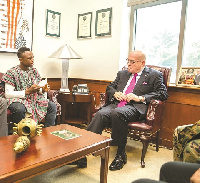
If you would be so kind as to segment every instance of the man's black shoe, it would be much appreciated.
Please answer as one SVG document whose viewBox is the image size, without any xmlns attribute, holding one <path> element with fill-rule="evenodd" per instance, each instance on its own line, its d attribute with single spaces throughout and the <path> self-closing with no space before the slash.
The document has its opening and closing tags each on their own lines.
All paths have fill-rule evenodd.
<svg viewBox="0 0 200 183">
<path fill-rule="evenodd" d="M 77 165 L 78 168 L 86 168 L 87 166 L 87 158 L 85 157 L 83 158 L 82 158 L 78 160 L 68 164 L 69 165 Z"/>
<path fill-rule="evenodd" d="M 124 153 L 119 155 L 117 154 L 115 158 L 112 162 L 109 167 L 109 170 L 115 171 L 113 170 L 119 170 L 123 168 L 123 167 L 127 162 L 127 157 L 126 153 Z"/>
</svg>

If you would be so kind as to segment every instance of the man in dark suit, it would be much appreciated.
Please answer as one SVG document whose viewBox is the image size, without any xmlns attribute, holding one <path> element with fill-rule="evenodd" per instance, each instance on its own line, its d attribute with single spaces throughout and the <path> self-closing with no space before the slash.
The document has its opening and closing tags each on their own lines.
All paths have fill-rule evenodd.
<svg viewBox="0 0 200 183">
<path fill-rule="evenodd" d="M 105 127 L 112 126 L 112 133 L 111 137 L 112 139 L 111 145 L 118 146 L 117 154 L 115 158 L 109 167 L 110 170 L 120 170 L 124 165 L 127 161 L 127 157 L 125 152 L 125 148 L 127 141 L 127 134 L 128 130 L 127 123 L 132 121 L 141 120 L 145 119 L 149 102 L 153 99 L 166 100 L 168 97 L 167 91 L 163 81 L 162 73 L 153 69 L 149 68 L 145 66 L 146 57 L 144 53 L 140 51 L 131 51 L 127 59 L 127 70 L 122 70 L 118 72 L 115 80 L 107 87 L 106 91 L 108 99 L 108 103 L 99 110 L 93 118 L 87 129 L 100 135 Z"/>
</svg>

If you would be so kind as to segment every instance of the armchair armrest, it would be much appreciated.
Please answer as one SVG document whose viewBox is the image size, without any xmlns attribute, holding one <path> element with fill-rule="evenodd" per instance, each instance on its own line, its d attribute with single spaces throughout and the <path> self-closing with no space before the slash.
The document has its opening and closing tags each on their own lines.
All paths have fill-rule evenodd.
<svg viewBox="0 0 200 183">
<path fill-rule="evenodd" d="M 57 90 L 51 90 L 47 92 L 47 98 L 51 101 L 55 103 L 57 107 L 57 117 L 59 115 L 60 117 L 61 113 L 61 106 L 58 102 L 57 99 L 57 95 L 58 97 L 59 91 Z"/>
<path fill-rule="evenodd" d="M 107 96 L 106 93 L 100 93 L 100 94 L 99 98 L 100 96 L 100 101 L 99 105 L 98 105 L 94 107 L 92 116 L 94 116 L 97 111 L 100 110 L 101 107 L 106 104 L 107 100 Z"/>
<path fill-rule="evenodd" d="M 151 101 L 148 107 L 148 110 L 146 118 L 146 124 L 147 124 L 153 127 L 153 131 L 156 131 L 160 129 L 163 116 L 163 113 L 166 101 L 165 103 L 165 101 L 155 100 L 151 100 Z"/>
</svg>

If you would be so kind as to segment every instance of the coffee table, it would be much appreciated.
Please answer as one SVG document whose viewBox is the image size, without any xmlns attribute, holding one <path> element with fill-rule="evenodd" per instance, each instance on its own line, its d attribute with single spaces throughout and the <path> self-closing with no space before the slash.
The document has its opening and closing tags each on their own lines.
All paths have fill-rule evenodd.
<svg viewBox="0 0 200 183">
<path fill-rule="evenodd" d="M 37 175 L 53 169 L 57 168 L 86 156 L 92 154 L 96 156 L 101 156 L 100 178 L 100 182 L 105 183 L 107 182 L 108 165 L 110 144 L 111 139 L 107 137 L 100 135 L 72 126 L 65 124 L 60 124 L 62 125 L 53 126 L 46 128 L 44 128 L 41 136 L 37 136 L 31 139 L 31 144 L 27 151 L 18 154 L 13 151 L 13 146 L 15 142 L 19 135 L 12 135 L 0 138 L 0 154 L 1 152 L 0 161 L 0 183 L 2 182 L 11 183 L 20 181 Z M 66 140 L 52 134 L 51 132 L 63 130 L 64 129 L 73 132 L 80 135 L 80 136 L 73 139 Z"/>
</svg>

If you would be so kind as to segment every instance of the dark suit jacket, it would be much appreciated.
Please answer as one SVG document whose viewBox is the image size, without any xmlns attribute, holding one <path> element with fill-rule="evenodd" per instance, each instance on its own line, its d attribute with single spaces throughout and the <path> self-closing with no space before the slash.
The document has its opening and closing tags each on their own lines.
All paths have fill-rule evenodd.
<svg viewBox="0 0 200 183">
<path fill-rule="evenodd" d="M 168 98 L 167 90 L 164 84 L 163 85 L 163 80 L 162 73 L 158 71 L 148 67 L 145 67 L 140 77 L 137 82 L 133 91 L 134 94 L 145 97 L 146 100 L 146 104 L 140 102 L 136 102 L 132 101 L 126 105 L 134 105 L 141 115 L 141 119 L 144 119 L 146 115 L 149 103 L 152 99 L 165 100 Z M 106 94 L 107 92 L 108 101 L 107 105 L 108 105 L 112 103 L 118 104 L 119 102 L 113 96 L 116 91 L 121 91 L 122 93 L 131 75 L 131 73 L 126 70 L 122 70 L 117 73 L 117 76 L 115 80 L 108 86 L 107 85 Z"/>
</svg>

